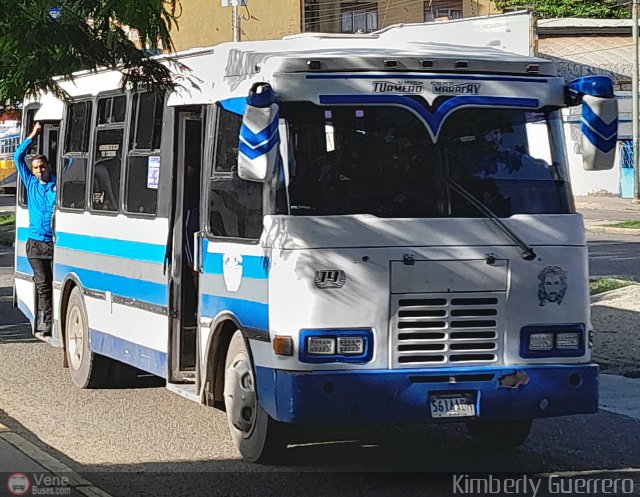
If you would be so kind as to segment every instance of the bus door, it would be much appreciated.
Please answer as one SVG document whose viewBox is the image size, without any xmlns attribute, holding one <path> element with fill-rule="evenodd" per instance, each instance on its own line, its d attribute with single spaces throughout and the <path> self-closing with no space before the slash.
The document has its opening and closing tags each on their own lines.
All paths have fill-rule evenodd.
<svg viewBox="0 0 640 497">
<path fill-rule="evenodd" d="M 172 318 L 170 346 L 170 382 L 196 382 L 198 282 L 197 269 L 194 265 L 194 235 L 200 228 L 201 173 L 202 169 L 204 114 L 204 107 L 200 106 L 176 107 L 176 162 L 174 168 L 174 203 L 172 281 L 171 314 Z"/>
<path fill-rule="evenodd" d="M 33 272 L 27 259 L 26 246 L 28 236 L 29 216 L 25 187 L 18 178 L 18 187 L 16 193 L 16 232 L 15 255 L 15 298 L 17 306 L 30 321 L 33 333 L 37 328 L 37 297 L 32 279 Z M 28 151 L 27 162 L 29 166 L 33 155 L 46 154 L 52 168 L 52 173 L 56 175 L 59 135 L 59 121 L 43 121 L 41 132 Z M 23 118 L 22 138 L 26 137 L 30 132 L 37 117 L 38 107 L 28 107 Z"/>
</svg>

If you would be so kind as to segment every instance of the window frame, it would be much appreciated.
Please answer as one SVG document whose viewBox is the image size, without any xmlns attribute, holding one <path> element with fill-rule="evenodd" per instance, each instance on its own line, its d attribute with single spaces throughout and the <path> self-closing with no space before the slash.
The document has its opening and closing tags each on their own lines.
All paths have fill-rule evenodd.
<svg viewBox="0 0 640 497">
<path fill-rule="evenodd" d="M 33 117 L 41 106 L 39 103 L 32 103 L 23 108 L 23 116 L 21 122 L 20 143 L 26 139 L 31 130 L 29 125 L 36 121 L 34 120 L 29 123 L 29 113 L 34 110 Z M 16 195 L 18 199 L 18 204 L 21 208 L 28 209 L 25 184 L 18 178 L 17 183 Z M 42 139 L 40 135 L 38 135 L 36 144 L 38 149 L 35 154 L 27 153 L 25 157 L 27 160 L 32 156 L 40 153 L 40 144 L 42 143 Z"/>
<path fill-rule="evenodd" d="M 364 17 L 364 22 L 365 26 L 364 33 L 370 33 L 379 29 L 380 22 L 379 15 L 379 2 L 376 0 L 361 3 L 353 2 L 343 2 L 339 4 L 340 29 L 339 33 L 355 33 L 359 32 L 355 29 L 356 19 L 356 14 L 362 14 Z M 350 18 L 351 30 L 343 29 L 344 23 L 348 16 Z M 375 20 L 375 25 L 370 30 L 368 26 L 371 20 Z"/>
<path fill-rule="evenodd" d="M 87 211 L 92 214 L 110 216 L 114 217 L 124 213 L 123 208 L 123 172 L 126 166 L 127 153 L 125 148 L 128 143 L 130 107 L 131 103 L 130 92 L 125 92 L 117 90 L 112 90 L 99 93 L 94 97 L 94 106 L 91 124 L 90 144 L 88 153 L 90 158 L 88 171 L 89 187 L 87 190 L 87 197 L 85 201 L 87 205 Z M 117 207 L 115 210 L 102 210 L 94 209 L 92 204 L 93 194 L 94 175 L 96 162 L 96 148 L 98 137 L 98 132 L 108 130 L 119 130 L 123 130 L 119 185 Z M 100 99 L 117 97 L 119 96 L 125 96 L 125 118 L 123 122 L 98 124 L 98 107 Z"/>
<path fill-rule="evenodd" d="M 237 169 L 230 171 L 216 171 L 215 168 L 219 145 L 218 134 L 220 127 L 220 122 L 223 111 L 230 112 L 223 109 L 219 102 L 215 102 L 212 106 L 212 123 L 211 154 L 210 159 L 204 169 L 203 180 L 207 182 L 201 186 L 205 189 L 204 202 L 204 216 L 201 216 L 201 226 L 203 226 L 204 235 L 208 240 L 213 241 L 242 244 L 240 245 L 259 245 L 264 231 L 264 217 L 273 211 L 270 205 L 270 196 L 266 194 L 269 185 L 265 183 L 260 183 L 262 186 L 261 197 L 262 195 L 262 220 L 263 228 L 257 238 L 246 238 L 222 235 L 216 235 L 212 233 L 210 224 L 211 214 L 212 181 L 217 178 L 231 180 L 237 177 L 241 181 L 246 181 L 239 178 L 237 174 Z"/>
<path fill-rule="evenodd" d="M 127 196 L 129 192 L 128 185 L 130 157 L 147 157 L 156 156 L 160 157 L 160 165 L 161 171 L 163 159 L 162 154 L 162 140 L 164 133 L 164 126 L 167 110 L 167 106 L 168 94 L 164 93 L 162 101 L 162 122 L 160 134 L 160 141 L 159 148 L 155 149 L 140 149 L 134 148 L 132 141 L 137 131 L 137 123 L 133 123 L 134 111 L 134 103 L 135 97 L 149 92 L 140 91 L 135 92 L 127 92 L 128 97 L 125 124 L 125 146 L 126 156 L 126 161 L 123 165 L 121 173 L 121 203 L 122 212 L 126 217 L 148 219 L 153 219 L 158 217 L 160 206 L 160 194 L 161 186 L 159 183 L 156 198 L 156 205 L 155 214 L 148 213 L 132 212 L 127 210 Z M 139 99 L 138 100 L 138 109 L 135 109 L 135 118 L 138 119 Z"/>
<path fill-rule="evenodd" d="M 66 104 L 60 130 L 61 140 L 61 149 L 60 158 L 62 159 L 59 165 L 60 172 L 57 175 L 57 188 L 59 192 L 57 206 L 61 212 L 82 213 L 87 211 L 87 194 L 88 190 L 87 186 L 89 177 L 90 165 L 90 159 L 89 155 L 92 145 L 91 126 L 87 135 L 87 150 L 84 152 L 66 152 L 67 142 L 67 135 L 70 129 L 69 125 L 68 114 L 70 105 L 89 102 L 91 106 L 89 116 L 89 127 L 91 125 L 95 108 L 95 99 L 90 96 L 81 96 L 73 98 L 70 102 Z M 80 158 L 84 158 L 88 161 L 85 172 L 85 183 L 84 208 L 74 208 L 63 206 L 63 178 L 64 164 L 66 157 Z"/>
</svg>

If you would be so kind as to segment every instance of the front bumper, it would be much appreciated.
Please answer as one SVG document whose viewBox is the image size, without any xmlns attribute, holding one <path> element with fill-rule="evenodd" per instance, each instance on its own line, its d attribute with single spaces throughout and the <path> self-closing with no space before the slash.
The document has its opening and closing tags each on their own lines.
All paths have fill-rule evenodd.
<svg viewBox="0 0 640 497">
<path fill-rule="evenodd" d="M 428 394 L 438 392 L 471 392 L 475 395 L 477 420 L 510 420 L 548 417 L 596 412 L 598 408 L 598 366 L 594 364 L 578 365 L 540 365 L 508 366 L 492 368 L 454 368 L 423 370 L 393 370 L 289 371 L 256 367 L 258 397 L 261 405 L 274 419 L 285 422 L 312 424 L 417 423 L 441 422 L 431 417 Z M 526 373 L 529 382 L 516 388 L 501 387 L 499 379 L 517 372 Z M 460 422 L 474 418 L 452 418 L 445 421 Z"/>
</svg>

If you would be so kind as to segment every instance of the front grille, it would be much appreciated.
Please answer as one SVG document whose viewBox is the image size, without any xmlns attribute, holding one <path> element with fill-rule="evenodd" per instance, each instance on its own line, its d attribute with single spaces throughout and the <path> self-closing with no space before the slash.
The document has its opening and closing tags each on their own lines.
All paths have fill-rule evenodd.
<svg viewBox="0 0 640 497">
<path fill-rule="evenodd" d="M 424 366 L 432 367 L 458 365 L 494 364 L 502 362 L 503 323 L 503 294 L 483 293 L 482 296 L 459 294 L 451 296 L 392 295 L 391 305 L 392 357 L 392 368 L 408 368 Z"/>
</svg>

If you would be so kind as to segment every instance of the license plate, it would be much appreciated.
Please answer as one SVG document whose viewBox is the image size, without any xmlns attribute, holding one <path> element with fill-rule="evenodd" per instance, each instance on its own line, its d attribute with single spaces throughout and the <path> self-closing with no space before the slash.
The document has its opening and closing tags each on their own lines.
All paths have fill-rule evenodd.
<svg viewBox="0 0 640 497">
<path fill-rule="evenodd" d="M 455 394 L 434 394 L 430 395 L 429 399 L 431 414 L 432 418 L 447 418 L 472 417 L 476 416 L 475 407 L 474 395 L 470 393 L 457 393 Z"/>
</svg>

